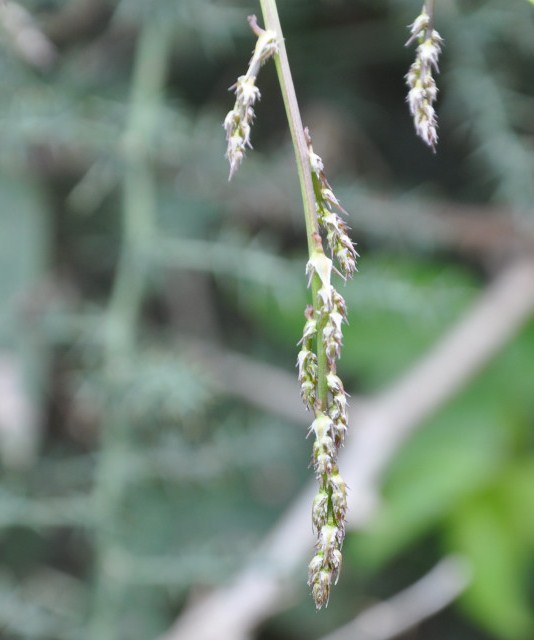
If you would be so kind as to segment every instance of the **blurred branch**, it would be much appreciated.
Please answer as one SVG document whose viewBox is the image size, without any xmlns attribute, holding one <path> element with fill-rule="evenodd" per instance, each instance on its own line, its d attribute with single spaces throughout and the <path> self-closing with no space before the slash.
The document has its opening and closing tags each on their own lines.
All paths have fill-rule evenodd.
<svg viewBox="0 0 534 640">
<path fill-rule="evenodd" d="M 376 495 L 381 476 L 393 456 L 416 429 L 421 427 L 424 420 L 452 397 L 512 338 L 534 310 L 534 260 L 525 260 L 509 267 L 488 288 L 465 316 L 420 362 L 390 389 L 360 404 L 352 420 L 355 427 L 340 462 L 350 488 L 350 526 L 361 528 L 371 520 L 376 506 Z M 276 610 L 286 605 L 290 579 L 301 565 L 313 542 L 310 520 L 309 505 L 315 489 L 310 485 L 302 493 L 267 537 L 259 551 L 229 585 L 220 588 L 204 599 L 191 604 L 161 640 L 217 640 L 222 637 L 245 640 L 258 625 Z"/>
<path fill-rule="evenodd" d="M 530 140 L 515 130 L 510 116 L 506 91 L 499 81 L 486 52 L 488 38 L 479 26 L 481 8 L 478 12 L 464 12 L 458 0 L 453 0 L 443 5 L 443 15 L 448 17 L 451 22 L 450 35 L 450 50 L 456 58 L 451 71 L 447 74 L 451 92 L 459 105 L 464 118 L 468 118 L 475 146 L 474 156 L 481 158 L 491 173 L 497 185 L 496 192 L 499 197 L 513 206 L 520 213 L 529 212 L 534 196 L 534 186 L 532 180 L 532 171 L 534 160 Z"/>
<path fill-rule="evenodd" d="M 41 498 L 32 500 L 2 491 L 0 495 L 0 529 L 16 526 L 22 526 L 39 528 L 70 527 L 87 527 L 93 524 L 92 512 L 93 508 L 92 498 L 84 495 L 62 498 Z"/>
<path fill-rule="evenodd" d="M 86 589 L 82 582 L 67 574 L 44 566 L 39 568 L 30 576 L 26 576 L 22 581 L 7 571 L 0 573 L 0 626 L 3 635 L 9 633 L 9 637 L 35 640 L 39 639 L 48 640 L 74 640 L 83 638 L 78 623 L 82 613 L 83 600 L 86 596 Z"/>
<path fill-rule="evenodd" d="M 45 30 L 48 37 L 59 46 L 64 46 L 71 43 L 77 43 L 81 39 L 91 36 L 100 29 L 107 24 L 112 15 L 116 4 L 115 0 L 71 0 L 46 21 Z"/>
<path fill-rule="evenodd" d="M 154 240 L 157 198 L 155 180 L 147 152 L 156 129 L 158 111 L 165 84 L 171 39 L 169 25 L 162 25 L 147 19 L 139 38 L 133 75 L 130 113 L 123 141 L 125 164 L 123 191 L 123 242 L 107 313 L 105 356 L 105 375 L 110 389 L 119 388 L 130 370 L 132 356 L 136 353 L 136 334 L 146 283 L 146 259 L 147 249 Z M 117 635 L 117 627 L 125 584 L 118 569 L 122 551 L 117 534 L 117 522 L 127 480 L 127 471 L 116 462 L 129 447 L 130 424 L 125 411 L 113 398 L 110 392 L 106 423 L 102 427 L 102 444 L 94 490 L 99 526 L 96 537 L 96 587 L 90 636 L 103 640 L 113 640 Z"/>
<path fill-rule="evenodd" d="M 26 468 L 34 461 L 37 447 L 37 421 L 37 407 L 33 405 L 23 374 L 23 365 L 20 356 L 7 350 L 0 350 L 0 457 L 6 468 Z"/>
<path fill-rule="evenodd" d="M 527 215 L 529 207 L 516 204 L 514 209 L 524 214 L 519 222 L 511 216 L 512 207 L 493 205 L 475 205 L 428 198 L 414 193 L 402 196 L 398 193 L 385 194 L 352 185 L 336 189 L 345 209 L 359 213 L 348 220 L 355 233 L 364 233 L 374 240 L 418 249 L 451 250 L 472 259 L 500 258 L 511 259 L 534 250 L 534 224 Z M 288 184 L 290 173 L 283 153 L 272 157 L 270 162 L 264 165 L 255 158 L 255 166 L 262 168 L 236 191 L 222 192 L 215 179 L 211 186 L 203 173 L 202 184 L 188 184 L 180 185 L 188 192 L 201 192 L 203 198 L 219 202 L 232 218 L 249 227 L 265 226 L 279 230 L 291 230 L 304 223 L 297 215 L 296 199 Z M 65 145 L 60 149 L 41 144 L 32 157 L 33 166 L 40 176 L 48 179 L 67 176 L 78 177 L 80 173 L 90 172 L 86 185 L 82 183 L 77 195 L 82 196 L 86 186 L 93 187 L 101 167 L 97 166 L 91 169 L 95 161 L 87 159 L 92 153 L 87 142 L 86 151 L 82 154 L 79 147 Z M 221 262 L 223 268 L 229 264 L 221 249 L 204 261 L 200 253 L 195 254 L 196 270 L 210 270 L 210 261 Z M 181 267 L 182 261 L 179 251 L 179 243 L 173 248 L 174 239 L 168 237 L 165 241 L 165 259 Z M 108 172 L 98 188 L 104 192 L 112 188 L 114 177 Z M 104 132 L 108 145 L 112 135 L 105 128 Z M 184 150 L 186 143 L 182 142 L 176 146 Z M 210 146 L 206 153 L 217 154 Z M 76 131 L 78 145 L 82 134 Z M 280 185 L 278 189 L 272 189 L 272 184 Z M 103 194 L 97 193 L 93 198 L 98 199 Z M 150 151 L 157 157 L 157 148 Z M 214 244 L 208 243 L 211 251 Z"/>
<path fill-rule="evenodd" d="M 38 25 L 31 14 L 22 6 L 18 3 L 10 0 L 6 0 L 0 3 L 0 26 L 7 36 L 9 43 L 16 53 L 28 64 L 38 69 L 46 71 L 54 64 L 57 58 L 57 53 L 54 46 Z"/>
<path fill-rule="evenodd" d="M 449 556 L 438 563 L 429 573 L 412 585 L 386 601 L 373 606 L 359 614 L 354 620 L 322 638 L 321 640 L 390 640 L 409 630 L 449 605 L 463 592 L 470 582 L 470 569 L 463 558 Z"/>
<path fill-rule="evenodd" d="M 510 259 L 534 249 L 534 224 L 528 215 L 529 204 L 500 205 L 468 204 L 435 199 L 421 191 L 404 194 L 396 192 L 385 194 L 353 182 L 336 190 L 345 209 L 359 213 L 348 220 L 356 232 L 363 232 L 373 239 L 421 249 L 451 249 L 474 260 L 496 257 Z M 249 228 L 268 227 L 283 231 L 292 230 L 303 224 L 294 192 L 291 188 L 292 171 L 286 150 L 274 154 L 265 163 L 255 157 L 249 179 L 237 189 L 224 191 L 211 169 L 210 158 L 220 153 L 214 145 L 210 134 L 202 143 L 196 141 L 196 148 L 178 132 L 178 124 L 169 123 L 161 106 L 158 127 L 159 142 L 149 149 L 156 170 L 172 165 L 183 174 L 187 164 L 183 158 L 196 157 L 192 167 L 197 167 L 197 172 L 177 183 L 180 190 L 202 200 L 218 202 L 230 216 Z M 43 178 L 78 177 L 80 173 L 90 172 L 82 181 L 80 197 L 87 188 L 105 191 L 112 188 L 114 179 L 110 167 L 121 160 L 115 146 L 115 123 L 100 123 L 98 137 L 95 138 L 95 123 L 90 121 L 82 127 L 74 129 L 75 139 L 66 141 L 61 148 L 40 141 L 32 156 L 33 168 Z M 108 168 L 98 162 L 94 149 L 95 140 L 100 148 L 107 147 L 110 156 Z M 179 245 L 172 247 L 173 238 L 165 248 L 168 259 L 180 265 Z M 161 145 L 161 138 L 177 151 L 178 157 L 166 158 L 167 151 Z M 195 255 L 199 269 L 207 269 L 200 254 Z M 523 213 L 520 223 L 510 215 L 514 210 Z M 209 131 L 215 130 L 215 123 L 209 122 Z M 86 131 L 92 131 L 89 140 Z M 200 134 L 195 132 L 195 142 Z"/>
<path fill-rule="evenodd" d="M 355 227 L 378 239 L 400 241 L 407 246 L 429 247 L 433 249 L 451 249 L 472 259 L 494 257 L 509 259 L 517 259 L 518 254 L 531 252 L 534 248 L 534 224 L 526 222 L 520 230 L 511 218 L 509 210 L 503 207 L 477 205 L 469 205 L 436 200 L 426 201 L 420 198 L 385 196 L 368 192 L 357 192 L 347 189 L 342 195 L 345 206 L 351 210 L 358 211 L 358 220 L 353 222 Z"/>
<path fill-rule="evenodd" d="M 305 426 L 309 425 L 309 417 L 299 397 L 299 387 L 295 375 L 277 367 L 257 361 L 250 357 L 225 349 L 219 348 L 212 344 L 207 345 L 206 342 L 188 340 L 188 344 L 184 345 L 185 355 L 197 362 L 208 371 L 216 387 L 222 392 L 236 397 L 271 414 L 278 415 L 294 423 Z M 276 397 L 276 402 L 271 401 Z"/>
<path fill-rule="evenodd" d="M 232 565 L 232 558 L 222 553 L 217 553 L 212 550 L 198 550 L 192 551 L 188 549 L 178 556 L 161 556 L 155 557 L 135 555 L 122 550 L 116 555 L 114 568 L 124 582 L 133 585 L 137 588 L 145 586 L 186 590 L 191 584 L 190 576 L 194 573 L 198 574 L 202 583 L 206 585 L 212 585 L 226 575 Z"/>
<path fill-rule="evenodd" d="M 154 261 L 165 266 L 224 275 L 236 276 L 271 287 L 280 286 L 280 282 L 287 284 L 293 271 L 290 266 L 290 261 L 263 250 L 250 248 L 222 241 L 216 242 L 187 238 L 177 238 L 159 237 L 152 247 L 151 256 Z M 293 282 L 297 287 L 296 277 Z"/>
<path fill-rule="evenodd" d="M 452 249 L 472 259 L 474 254 L 479 260 L 489 255 L 510 258 L 516 257 L 519 252 L 530 252 L 534 247 L 534 223 L 530 222 L 525 214 L 520 230 L 511 216 L 509 207 L 490 205 L 473 205 L 422 198 L 414 195 L 401 197 L 397 194 L 385 195 L 372 190 L 353 187 L 337 188 L 343 206 L 349 211 L 359 212 L 357 216 L 350 217 L 349 222 L 355 232 L 364 232 L 372 238 L 384 241 L 392 241 L 411 247 L 439 249 Z M 284 189 L 270 190 L 259 197 L 251 195 L 261 190 L 256 181 L 251 181 L 249 185 L 244 185 L 240 192 L 233 194 L 229 207 L 233 215 L 250 223 L 250 219 L 279 227 L 286 227 L 301 224 L 300 219 L 289 214 L 288 196 Z M 277 173 L 268 183 L 287 181 L 286 177 Z M 280 169 L 266 168 L 271 174 Z"/>
</svg>

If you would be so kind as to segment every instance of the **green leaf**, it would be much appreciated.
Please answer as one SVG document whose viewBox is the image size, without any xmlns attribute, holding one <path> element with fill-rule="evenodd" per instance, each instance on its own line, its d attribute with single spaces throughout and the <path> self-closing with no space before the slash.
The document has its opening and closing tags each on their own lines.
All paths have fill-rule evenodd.
<svg viewBox="0 0 534 640">
<path fill-rule="evenodd" d="M 499 415 L 490 402 L 483 408 L 478 406 L 478 393 L 469 393 L 445 410 L 424 429 L 415 435 L 394 463 L 386 478 L 383 507 L 371 525 L 353 544 L 353 550 L 359 562 L 376 569 L 429 532 L 453 513 L 458 505 L 492 483 L 502 467 L 508 451 Z"/>
<path fill-rule="evenodd" d="M 474 576 L 473 582 L 462 599 L 463 605 L 469 614 L 483 627 L 503 640 L 521 640 L 532 637 L 534 630 L 534 620 L 530 610 L 525 582 L 526 548 L 518 542 L 512 523 L 507 520 L 497 501 L 489 499 L 468 504 L 458 515 L 451 529 L 450 539 L 454 550 L 465 554 L 473 564 Z"/>
<path fill-rule="evenodd" d="M 505 513 L 505 518 L 515 532 L 519 542 L 523 543 L 530 548 L 534 548 L 534 494 L 533 490 L 534 484 L 534 459 L 530 458 L 514 464 L 499 484 L 497 491 Z"/>
</svg>

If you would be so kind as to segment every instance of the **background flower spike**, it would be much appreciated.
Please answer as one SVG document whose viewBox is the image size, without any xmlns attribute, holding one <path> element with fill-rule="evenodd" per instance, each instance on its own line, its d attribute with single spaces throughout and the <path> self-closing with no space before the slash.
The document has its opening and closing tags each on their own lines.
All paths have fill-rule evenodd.
<svg viewBox="0 0 534 640">
<path fill-rule="evenodd" d="M 438 90 L 433 75 L 433 71 L 439 73 L 438 61 L 443 41 L 440 35 L 433 27 L 433 14 L 425 2 L 420 14 L 410 27 L 411 36 L 407 42 L 406 47 L 417 41 L 416 58 L 405 77 L 409 91 L 406 99 L 413 119 L 417 135 L 435 152 L 438 139 L 437 130 L 437 117 L 433 105 L 437 97 Z"/>
<path fill-rule="evenodd" d="M 258 38 L 252 57 L 245 75 L 240 76 L 230 88 L 236 94 L 236 101 L 233 108 L 227 115 L 224 121 L 223 126 L 226 132 L 227 146 L 226 157 L 230 164 L 229 181 L 235 175 L 244 158 L 247 147 L 252 148 L 250 138 L 252 126 L 255 117 L 254 104 L 261 98 L 261 94 L 256 84 L 257 76 L 262 65 L 278 52 L 276 35 L 273 31 L 261 29 L 257 23 L 256 16 L 249 16 L 248 20 L 252 30 Z"/>
</svg>

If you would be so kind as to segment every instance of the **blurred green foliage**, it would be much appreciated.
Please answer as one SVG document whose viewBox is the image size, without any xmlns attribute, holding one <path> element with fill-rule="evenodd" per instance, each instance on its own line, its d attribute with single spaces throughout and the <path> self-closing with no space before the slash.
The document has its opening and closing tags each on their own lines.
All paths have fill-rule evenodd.
<svg viewBox="0 0 534 640">
<path fill-rule="evenodd" d="M 274 410 L 268 413 L 220 386 L 220 347 L 292 372 L 303 320 L 305 243 L 296 176 L 274 70 L 266 66 L 258 81 L 263 95 L 253 136 L 254 148 L 234 181 L 228 186 L 221 123 L 233 100 L 227 89 L 242 71 L 254 44 L 245 17 L 260 7 L 244 0 L 30 0 L 22 3 L 58 52 L 54 66 L 36 69 L 22 59 L 10 30 L 2 27 L 0 102 L 0 293 L 0 450 L 3 466 L 0 493 L 0 638 L 53 640 L 82 638 L 147 640 L 170 626 L 190 593 L 223 583 L 245 560 L 311 475 L 305 431 L 282 418 L 269 388 L 260 388 Z M 460 319 L 496 270 L 523 249 L 521 236 L 530 234 L 533 196 L 532 103 L 533 7 L 519 0 L 437 1 L 436 20 L 446 43 L 439 82 L 440 145 L 435 158 L 416 140 L 404 100 L 404 77 L 414 53 L 403 48 L 408 25 L 420 10 L 420 0 L 296 0 L 279 4 L 303 115 L 336 191 L 351 214 L 350 223 L 362 257 L 358 277 L 343 290 L 351 313 L 340 369 L 354 392 L 373 393 L 391 384 Z M 367 530 L 347 537 L 345 572 L 329 609 L 318 618 L 308 600 L 267 624 L 263 638 L 314 638 L 352 617 L 369 601 L 388 596 L 417 578 L 448 551 L 464 553 L 473 563 L 474 578 L 457 611 L 442 613 L 439 626 L 421 625 L 419 637 L 526 640 L 533 635 L 531 570 L 534 558 L 533 392 L 534 326 L 529 323 L 494 361 L 406 444 L 383 479 L 381 509 Z M 459 218 L 478 227 L 476 251 L 452 231 Z M 513 240 L 486 232 L 496 210 Z"/>
</svg>

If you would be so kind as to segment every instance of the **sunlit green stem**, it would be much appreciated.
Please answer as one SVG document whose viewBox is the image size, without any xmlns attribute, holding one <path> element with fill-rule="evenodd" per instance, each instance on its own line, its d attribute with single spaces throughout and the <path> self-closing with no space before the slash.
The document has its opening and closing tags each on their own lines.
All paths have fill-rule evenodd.
<svg viewBox="0 0 534 640">
<path fill-rule="evenodd" d="M 323 253 L 323 249 L 316 212 L 316 202 L 312 180 L 308 149 L 297 99 L 290 68 L 283 34 L 278 14 L 276 0 L 260 0 L 265 28 L 276 33 L 279 48 L 279 52 L 275 57 L 275 63 L 285 107 L 293 144 L 298 172 L 305 217 L 308 246 L 310 258 L 319 253 Z M 318 408 L 322 411 L 326 411 L 328 399 L 328 391 L 326 382 L 327 364 L 326 354 L 322 339 L 322 331 L 324 327 L 319 325 L 317 335 L 318 381 Z M 319 303 L 317 293 L 321 285 L 319 277 L 315 275 L 312 280 L 312 289 L 313 305 L 315 310 L 319 310 Z"/>
</svg>

